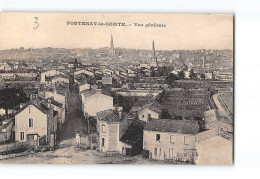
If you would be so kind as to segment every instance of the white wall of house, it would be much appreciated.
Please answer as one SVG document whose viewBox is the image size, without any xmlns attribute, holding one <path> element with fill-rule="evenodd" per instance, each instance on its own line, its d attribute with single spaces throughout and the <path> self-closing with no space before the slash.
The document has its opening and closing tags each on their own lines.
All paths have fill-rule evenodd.
<svg viewBox="0 0 260 179">
<path fill-rule="evenodd" d="M 4 62 L 5 63 L 1 63 L 0 66 L 0 70 L 9 71 L 13 70 L 13 66 L 9 65 L 8 63 Z"/>
<path fill-rule="evenodd" d="M 81 98 L 83 99 L 82 104 L 83 102 L 83 107 L 85 116 L 96 116 L 96 113 L 101 111 L 109 109 L 113 109 L 113 97 L 108 96 L 103 94 L 95 94 L 91 96 L 84 98 L 86 97 Z"/>
<path fill-rule="evenodd" d="M 63 105 L 65 108 L 67 104 L 66 103 L 66 96 L 64 96 L 60 94 L 58 94 L 54 92 L 46 91 L 45 94 L 45 98 L 49 98 L 53 97 L 55 101 L 59 102 L 59 103 L 63 104 Z"/>
<path fill-rule="evenodd" d="M 90 84 L 86 84 L 88 83 L 81 85 L 79 87 L 79 92 L 81 92 L 81 91 L 90 89 Z"/>
<path fill-rule="evenodd" d="M 143 145 L 143 149 L 145 150 L 149 150 L 150 157 L 153 159 L 158 160 L 171 159 L 175 159 L 179 157 L 184 159 L 184 160 L 188 158 L 188 155 L 187 157 L 183 156 L 188 152 L 185 150 L 194 150 L 195 148 L 195 135 L 164 132 L 150 131 L 144 130 Z M 158 142 L 156 139 L 156 134 L 160 134 L 160 139 Z"/>
<path fill-rule="evenodd" d="M 196 164 L 201 165 L 231 165 L 233 160 L 233 146 L 232 141 L 230 141 L 224 138 L 219 136 L 215 136 L 204 140 L 199 141 L 196 146 L 198 156 L 196 160 L 195 161 Z"/>
<path fill-rule="evenodd" d="M 47 114 L 44 113 L 38 109 L 34 106 L 33 105 L 29 105 L 22 111 L 15 116 L 15 130 L 16 135 L 15 137 L 16 141 L 23 142 L 25 142 L 27 139 L 27 134 L 37 134 L 40 136 L 46 135 L 47 137 Z M 29 119 L 32 118 L 33 120 L 33 127 L 29 127 Z M 20 137 L 21 132 L 24 132 L 24 140 L 21 140 L 21 135 Z"/>
<path fill-rule="evenodd" d="M 99 133 L 99 147 L 100 151 L 105 153 L 108 152 L 114 152 L 122 154 L 123 148 L 131 148 L 131 146 L 119 141 L 119 140 L 127 128 L 127 120 L 125 120 L 119 123 L 120 122 L 112 123 L 108 123 L 104 121 L 100 120 L 98 120 L 97 123 L 97 125 Z M 102 140 L 104 140 L 104 146 L 102 141 Z"/>
<path fill-rule="evenodd" d="M 54 84 L 58 82 L 59 82 L 62 83 L 60 82 L 69 83 L 69 79 L 61 77 L 57 77 L 57 78 L 52 79 L 52 84 Z"/>
<path fill-rule="evenodd" d="M 74 76 L 81 74 L 85 74 L 89 76 L 94 76 L 94 73 L 86 70 L 80 70 L 75 72 L 74 71 Z"/>
<path fill-rule="evenodd" d="M 104 121 L 102 121 L 98 120 L 99 125 L 99 148 L 101 152 L 117 152 L 118 150 L 118 144 L 119 140 L 118 136 L 119 130 L 119 123 L 110 123 L 110 124 Z"/>
<path fill-rule="evenodd" d="M 160 117 L 160 114 L 157 113 L 147 108 L 148 109 L 144 109 L 138 112 L 138 119 L 146 122 L 149 121 L 149 115 L 150 117 L 150 118 L 157 119 L 161 118 Z"/>
<path fill-rule="evenodd" d="M 41 75 L 41 83 L 45 83 L 46 78 L 44 77 L 50 77 L 55 76 L 61 74 L 65 74 L 60 72 L 61 71 L 53 70 L 48 70 L 50 71 L 42 72 Z"/>
<path fill-rule="evenodd" d="M 212 79 L 213 78 L 213 74 L 211 73 L 205 73 L 205 79 Z"/>
<path fill-rule="evenodd" d="M 10 122 L 10 123 L 6 128 L 2 129 L 0 125 L 0 142 L 2 142 L 6 141 L 11 140 L 12 136 L 12 134 L 13 122 Z"/>
</svg>

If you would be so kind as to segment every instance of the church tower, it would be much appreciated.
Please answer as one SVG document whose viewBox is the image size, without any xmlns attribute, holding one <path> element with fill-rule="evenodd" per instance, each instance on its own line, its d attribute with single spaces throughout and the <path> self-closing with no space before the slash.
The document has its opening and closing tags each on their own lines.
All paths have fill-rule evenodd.
<svg viewBox="0 0 260 179">
<path fill-rule="evenodd" d="M 152 47 L 152 57 L 150 61 L 150 67 L 158 67 L 158 64 L 156 54 L 154 41 L 153 40 Z"/>
<path fill-rule="evenodd" d="M 113 35 L 111 33 L 111 37 L 110 48 L 110 52 L 113 57 L 115 54 L 114 46 L 113 39 Z"/>
</svg>

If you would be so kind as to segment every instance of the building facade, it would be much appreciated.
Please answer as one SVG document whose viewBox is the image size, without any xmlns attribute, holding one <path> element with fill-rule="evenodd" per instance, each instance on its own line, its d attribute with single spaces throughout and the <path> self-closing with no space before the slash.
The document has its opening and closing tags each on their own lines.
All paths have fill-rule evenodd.
<svg viewBox="0 0 260 179">
<path fill-rule="evenodd" d="M 41 104 L 35 104 L 31 102 L 22 108 L 15 116 L 15 140 L 19 142 L 25 142 L 31 139 L 32 136 L 34 140 L 40 139 L 42 136 L 47 143 L 50 141 L 50 136 L 51 134 L 56 132 L 57 128 L 58 117 L 57 112 L 53 110 L 51 106 L 47 107 Z M 49 100 L 49 104 L 50 106 L 50 102 Z"/>
<path fill-rule="evenodd" d="M 109 109 L 107 110 L 101 111 L 97 113 L 97 129 L 99 136 L 99 150 L 104 153 L 119 153 L 121 154 L 125 153 L 127 149 L 131 149 L 131 146 L 127 144 L 120 141 L 120 139 L 128 128 L 129 124 L 126 116 L 123 116 L 122 111 L 112 110 L 113 109 Z"/>
<path fill-rule="evenodd" d="M 98 112 L 109 109 L 113 109 L 113 97 L 104 94 L 103 95 L 101 90 L 90 90 L 92 91 L 87 91 L 82 93 L 82 107 L 84 114 L 85 117 L 90 116 L 96 116 L 97 112 Z"/>
<path fill-rule="evenodd" d="M 149 153 L 149 158 L 156 160 L 167 160 L 182 161 L 186 161 L 193 162 L 196 156 L 195 145 L 195 134 L 199 132 L 199 125 L 195 122 L 189 121 L 175 120 L 161 119 L 159 120 L 155 120 L 148 123 L 146 125 L 144 128 L 143 144 L 143 148 L 145 152 Z"/>
</svg>

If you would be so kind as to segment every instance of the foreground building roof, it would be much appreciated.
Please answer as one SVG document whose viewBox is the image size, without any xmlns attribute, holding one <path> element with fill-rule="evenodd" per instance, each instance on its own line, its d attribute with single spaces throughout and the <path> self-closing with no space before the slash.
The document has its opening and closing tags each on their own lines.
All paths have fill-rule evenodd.
<svg viewBox="0 0 260 179">
<path fill-rule="evenodd" d="M 158 120 L 154 120 L 150 122 L 148 122 L 144 128 L 144 130 L 149 131 L 167 132 L 185 134 L 195 134 L 199 132 L 199 127 L 198 122 L 192 121 L 181 120 L 165 119 L 162 119 Z"/>
<path fill-rule="evenodd" d="M 119 117 L 119 115 L 118 111 L 110 109 L 102 111 L 101 111 L 97 113 L 97 115 L 98 119 L 103 121 L 110 122 L 118 122 L 122 121 L 122 118 Z"/>
</svg>

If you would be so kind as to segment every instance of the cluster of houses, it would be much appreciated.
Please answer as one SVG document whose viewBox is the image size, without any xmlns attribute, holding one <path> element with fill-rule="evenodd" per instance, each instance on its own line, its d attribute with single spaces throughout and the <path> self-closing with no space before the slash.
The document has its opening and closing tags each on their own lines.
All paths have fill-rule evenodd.
<svg viewBox="0 0 260 179">
<path fill-rule="evenodd" d="M 69 86 L 69 82 L 67 77 L 64 73 L 54 70 L 49 70 L 51 71 L 42 72 L 40 82 L 41 86 L 37 92 L 30 94 L 30 100 L 28 103 L 20 104 L 19 109 L 13 111 L 14 115 L 13 119 L 9 118 L 3 121 L 3 125 L 1 125 L 1 132 L 0 136 L 4 136 L 6 138 L 0 137 L 0 142 L 5 143 L 13 141 L 22 143 L 23 142 L 28 142 L 32 146 L 38 147 L 40 145 L 47 145 L 54 144 L 56 136 L 61 130 L 62 126 L 66 119 L 66 113 L 68 106 Z"/>
<path fill-rule="evenodd" d="M 29 103 L 21 104 L 19 110 L 15 112 L 14 119 L 5 119 L 0 126 L 0 142 L 12 141 L 21 142 L 29 142 L 32 146 L 46 145 L 50 145 L 54 143 L 56 135 L 61 131 L 66 118 L 71 84 L 77 86 L 85 119 L 93 118 L 96 122 L 96 126 L 97 142 L 99 151 L 107 154 L 114 153 L 126 155 L 134 155 L 142 153 L 144 157 L 155 160 L 190 162 L 198 164 L 229 164 L 232 162 L 233 136 L 233 122 L 219 115 L 218 109 L 212 109 L 209 104 L 209 91 L 205 88 L 198 88 L 194 89 L 184 88 L 176 88 L 167 90 L 168 86 L 165 82 L 165 76 L 150 78 L 151 67 L 158 68 L 158 64 L 153 42 L 153 56 L 149 63 L 144 66 L 130 66 L 125 69 L 118 71 L 101 65 L 97 68 L 93 67 L 84 67 L 76 61 L 68 64 L 69 70 L 61 70 L 53 69 L 41 72 L 40 77 L 40 82 L 41 86 L 37 93 L 30 95 L 31 99 Z M 125 97 L 130 97 L 145 98 L 144 102 L 137 106 L 132 106 L 130 111 L 125 110 L 120 104 L 116 104 L 114 97 L 105 90 L 106 87 L 111 89 L 115 94 Z M 131 81 L 137 74 L 139 68 L 145 68 L 146 77 L 139 78 L 139 81 Z M 9 64 L 0 64 L 0 70 L 8 71 L 12 70 Z M 212 79 L 214 74 L 205 72 L 205 79 Z M 185 78 L 190 79 L 190 70 L 184 71 Z M 0 77 L 0 88 L 7 77 Z M 170 73 L 177 74 L 180 72 L 175 70 Z M 120 88 L 116 88 L 114 84 L 120 84 Z M 200 120 L 195 119 L 199 116 Z"/>
<path fill-rule="evenodd" d="M 163 105 L 153 102 L 148 103 L 129 112 L 125 112 L 122 107 L 114 104 L 113 99 L 110 95 L 106 94 L 100 89 L 90 89 L 89 86 L 80 92 L 82 103 L 82 109 L 86 118 L 90 117 L 94 117 L 97 123 L 96 128 L 97 130 L 99 151 L 105 153 L 117 153 L 125 155 L 133 155 L 141 153 L 148 158 L 156 160 L 184 161 L 199 164 L 229 164 L 232 160 L 232 152 L 233 146 L 232 139 L 233 127 L 232 122 L 219 116 L 217 109 L 206 110 L 202 115 L 202 121 L 198 121 L 193 118 L 184 118 L 180 120 L 176 118 L 166 119 L 162 119 L 163 111 Z"/>
</svg>

